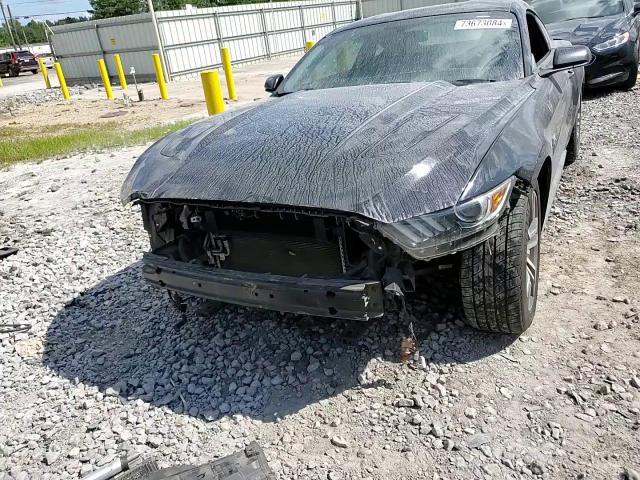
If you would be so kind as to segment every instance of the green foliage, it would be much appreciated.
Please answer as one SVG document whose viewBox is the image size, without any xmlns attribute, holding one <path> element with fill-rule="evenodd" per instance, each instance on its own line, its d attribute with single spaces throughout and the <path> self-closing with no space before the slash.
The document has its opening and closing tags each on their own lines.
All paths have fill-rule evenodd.
<svg viewBox="0 0 640 480">
<path fill-rule="evenodd" d="M 93 19 L 97 19 L 121 16 L 140 13 L 144 10 L 145 0 L 89 0 L 93 10 Z"/>
<path fill-rule="evenodd" d="M 90 19 L 87 17 L 66 17 L 53 22 L 47 22 L 50 26 L 54 26 L 70 24 L 87 21 Z"/>
<path fill-rule="evenodd" d="M 103 18 L 145 12 L 147 11 L 147 0 L 90 0 L 93 10 L 94 18 Z M 187 3 L 200 8 L 229 5 L 259 3 L 266 1 L 264 0 L 153 0 L 153 5 L 156 10 L 176 10 L 183 9 Z"/>
<path fill-rule="evenodd" d="M 30 20 L 27 24 L 22 24 L 16 20 L 10 23 L 16 42 L 21 46 L 25 48 L 27 44 L 41 44 L 47 42 L 47 37 L 45 31 L 45 27 L 42 22 L 38 22 L 34 20 Z M 11 37 L 5 24 L 0 27 L 0 48 L 9 48 L 13 46 L 11 42 Z M 85 17 L 67 17 L 54 22 L 46 22 L 50 27 L 60 25 L 89 20 Z"/>
<path fill-rule="evenodd" d="M 104 123 L 99 125 L 81 126 L 71 124 L 52 127 L 33 128 L 27 134 L 24 129 L 15 127 L 0 127 L 0 151 L 4 153 L 0 158 L 0 168 L 19 161 L 37 160 L 89 150 L 110 148 L 128 145 L 144 144 L 162 137 L 172 132 L 188 126 L 193 121 L 185 120 L 174 123 L 136 129 L 124 129 L 116 122 Z"/>
<path fill-rule="evenodd" d="M 28 43 L 46 43 L 46 36 L 43 24 L 32 20 L 28 24 L 23 25 L 19 22 L 14 20 L 13 22 L 9 22 L 15 39 L 18 44 L 24 47 Z M 0 29 L 0 47 L 11 47 L 11 37 L 5 24 Z"/>
<path fill-rule="evenodd" d="M 9 34 L 9 32 L 5 26 L 1 26 L 3 27 L 0 27 L 0 48 L 4 48 L 12 46 L 11 45 L 11 38 Z"/>
<path fill-rule="evenodd" d="M 93 9 L 93 18 L 97 19 L 141 13 L 147 11 L 147 0 L 89 0 Z M 183 9 L 187 3 L 197 7 L 210 7 L 225 4 L 226 0 L 153 0 L 153 5 L 156 10 L 172 10 Z M 243 0 L 231 0 L 240 3 L 247 3 Z"/>
</svg>

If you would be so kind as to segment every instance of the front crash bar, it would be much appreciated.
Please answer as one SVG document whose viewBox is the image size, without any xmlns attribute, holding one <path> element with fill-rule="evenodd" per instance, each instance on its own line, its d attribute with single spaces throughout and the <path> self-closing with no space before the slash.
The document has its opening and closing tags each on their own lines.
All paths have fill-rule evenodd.
<svg viewBox="0 0 640 480">
<path fill-rule="evenodd" d="M 176 261 L 147 252 L 144 256 L 143 276 L 151 285 L 202 298 L 247 306 L 300 314 L 365 321 L 383 316 L 384 312 L 383 289 L 380 281 L 363 281 L 344 279 L 295 277 L 228 270 Z"/>
</svg>

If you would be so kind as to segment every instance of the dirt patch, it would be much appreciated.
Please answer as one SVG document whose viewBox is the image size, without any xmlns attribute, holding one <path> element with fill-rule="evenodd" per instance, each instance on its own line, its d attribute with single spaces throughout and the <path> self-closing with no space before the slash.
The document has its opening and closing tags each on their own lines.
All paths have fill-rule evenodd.
<svg viewBox="0 0 640 480">
<path fill-rule="evenodd" d="M 22 128 L 27 132 L 71 124 L 80 126 L 97 125 L 117 119 L 122 129 L 136 129 L 142 126 L 150 126 L 206 116 L 206 109 L 200 81 L 191 80 L 168 83 L 169 100 L 160 100 L 157 84 L 149 83 L 140 85 L 144 92 L 145 100 L 139 103 L 134 85 L 130 85 L 125 93 L 117 85 L 113 85 L 114 101 L 107 100 L 103 88 L 73 88 L 71 101 L 67 102 L 54 92 L 41 90 L 24 94 L 14 100 L 5 97 L 2 101 L 11 103 L 11 108 L 5 108 L 0 114 L 0 128 L 7 126 Z M 272 61 L 238 67 L 234 68 L 238 97 L 237 101 L 225 100 L 229 108 L 267 97 L 263 85 L 268 72 L 275 73 L 287 73 L 300 56 L 278 58 Z M 227 91 L 223 80 L 223 93 Z"/>
</svg>

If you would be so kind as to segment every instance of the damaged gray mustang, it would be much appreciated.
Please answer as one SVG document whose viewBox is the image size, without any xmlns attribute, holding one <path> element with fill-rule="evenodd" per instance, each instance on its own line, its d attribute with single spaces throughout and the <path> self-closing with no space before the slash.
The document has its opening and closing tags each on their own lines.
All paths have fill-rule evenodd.
<svg viewBox="0 0 640 480">
<path fill-rule="evenodd" d="M 149 283 L 176 293 L 273 310 L 365 321 L 385 315 L 385 297 L 415 292 L 417 279 L 442 263 L 458 267 L 462 298 L 467 324 L 484 331 L 518 334 L 530 327 L 536 308 L 541 232 L 559 184 L 564 165 L 577 159 L 579 144 L 582 82 L 592 55 L 586 47 L 552 41 L 533 9 L 521 1 L 486 0 L 423 8 L 365 19 L 335 30 L 313 47 L 286 76 L 269 77 L 264 87 L 273 94 L 266 100 L 194 124 L 157 142 L 138 159 L 122 188 L 122 201 L 140 204 L 152 251 L 144 256 L 143 275 Z"/>
</svg>

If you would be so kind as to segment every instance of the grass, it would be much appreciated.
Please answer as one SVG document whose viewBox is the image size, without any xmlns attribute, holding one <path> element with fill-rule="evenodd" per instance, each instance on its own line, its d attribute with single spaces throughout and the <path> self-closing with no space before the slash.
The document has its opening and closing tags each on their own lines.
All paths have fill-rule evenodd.
<svg viewBox="0 0 640 480">
<path fill-rule="evenodd" d="M 123 130 L 122 126 L 114 122 L 103 123 L 99 125 L 78 126 L 72 125 L 61 125 L 44 127 L 27 131 L 23 128 L 9 127 L 0 127 L 0 167 L 5 167 L 16 162 L 32 160 L 39 160 L 86 151 L 141 144 L 155 140 L 169 133 L 190 125 L 191 119 L 170 124 L 154 126 L 131 130 Z"/>
</svg>

